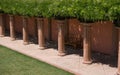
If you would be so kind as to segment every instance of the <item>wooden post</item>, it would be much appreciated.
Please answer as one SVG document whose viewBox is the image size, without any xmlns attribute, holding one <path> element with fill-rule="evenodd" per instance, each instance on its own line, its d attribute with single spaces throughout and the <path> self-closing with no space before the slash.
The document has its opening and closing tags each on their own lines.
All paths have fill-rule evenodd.
<svg viewBox="0 0 120 75">
<path fill-rule="evenodd" d="M 65 55 L 65 51 L 64 40 L 64 36 L 63 29 L 65 22 L 64 20 L 59 20 L 57 21 L 58 27 L 58 55 L 60 56 L 64 56 Z"/>
<path fill-rule="evenodd" d="M 27 18 L 23 17 L 23 43 L 24 45 L 28 45 L 29 43 L 28 37 L 28 33 L 27 22 Z"/>
<path fill-rule="evenodd" d="M 86 64 L 91 64 L 92 63 L 91 56 L 91 25 L 90 24 L 86 24 L 85 22 L 84 27 L 84 32 L 83 37 L 84 35 L 83 42 L 83 63 Z"/>
<path fill-rule="evenodd" d="M 15 35 L 14 22 L 14 16 L 13 15 L 9 15 L 10 21 L 9 20 L 10 28 L 10 36 L 12 41 L 16 40 L 15 39 Z"/>
<path fill-rule="evenodd" d="M 5 28 L 3 24 L 3 16 L 4 15 L 0 14 L 0 37 L 4 37 L 5 35 Z"/>
<path fill-rule="evenodd" d="M 118 28 L 118 41 L 119 39 L 118 48 L 118 70 L 117 74 L 120 75 L 120 28 L 118 26 L 117 30 Z"/>
<path fill-rule="evenodd" d="M 43 50 L 44 48 L 45 50 L 45 41 L 43 33 L 44 31 L 43 32 L 44 27 L 43 29 L 43 22 L 44 24 L 43 18 L 37 18 L 37 22 L 38 32 L 38 37 L 39 49 Z"/>
</svg>

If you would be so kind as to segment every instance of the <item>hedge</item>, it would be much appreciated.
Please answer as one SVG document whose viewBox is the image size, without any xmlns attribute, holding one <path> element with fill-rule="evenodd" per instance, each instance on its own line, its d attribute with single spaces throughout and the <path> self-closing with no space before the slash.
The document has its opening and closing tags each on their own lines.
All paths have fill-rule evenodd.
<svg viewBox="0 0 120 75">
<path fill-rule="evenodd" d="M 4 13 L 16 15 L 28 16 L 33 17 L 31 16 L 40 17 L 47 17 L 64 18 L 73 18 L 73 17 L 77 18 L 81 21 L 85 21 L 86 22 L 91 21 L 108 20 L 113 20 L 120 19 L 120 0 L 4 0 L 0 1 L 0 13 Z"/>
</svg>

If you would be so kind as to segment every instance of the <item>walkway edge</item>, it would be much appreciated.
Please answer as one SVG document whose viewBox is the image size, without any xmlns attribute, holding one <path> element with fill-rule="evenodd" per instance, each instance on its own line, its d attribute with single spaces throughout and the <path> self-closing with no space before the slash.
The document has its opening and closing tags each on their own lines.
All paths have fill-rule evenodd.
<svg viewBox="0 0 120 75">
<path fill-rule="evenodd" d="M 20 53 L 33 58 L 46 63 L 56 67 L 63 70 L 67 71 L 75 75 L 82 75 L 78 73 L 71 70 L 67 68 L 63 68 L 62 66 L 55 64 L 44 59 L 38 58 L 34 56 L 28 54 L 21 51 L 19 51 L 14 48 L 10 46 L 6 45 L 0 43 L 1 46 L 4 46 L 9 48 L 12 49 L 12 50 Z"/>
</svg>

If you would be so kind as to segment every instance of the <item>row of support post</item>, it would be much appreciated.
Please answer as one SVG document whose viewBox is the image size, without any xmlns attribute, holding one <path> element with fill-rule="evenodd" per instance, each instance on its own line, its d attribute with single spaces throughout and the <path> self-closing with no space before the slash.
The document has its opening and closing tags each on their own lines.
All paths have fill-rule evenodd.
<svg viewBox="0 0 120 75">
<path fill-rule="evenodd" d="M 38 18 L 36 19 L 37 21 L 38 34 L 38 39 L 39 49 L 43 50 L 44 48 L 45 50 L 45 41 L 44 37 L 43 24 L 44 23 L 43 18 Z M 27 22 L 28 24 L 27 19 L 26 17 L 23 17 L 23 43 L 24 45 L 28 45 L 29 43 L 29 38 L 28 31 L 28 27 L 26 26 L 28 26 Z"/>
<path fill-rule="evenodd" d="M 58 20 L 57 22 L 58 26 L 58 55 L 63 56 L 65 55 L 65 51 L 64 38 L 64 32 L 63 34 L 64 27 L 63 29 L 65 22 L 65 21 Z"/>
<path fill-rule="evenodd" d="M 43 18 L 37 18 L 37 22 L 38 34 L 38 39 L 39 49 L 41 49 L 41 50 L 45 49 L 45 44 L 44 33 L 44 29 L 43 31 L 44 27 L 43 29 L 44 22 Z"/>
<path fill-rule="evenodd" d="M 91 54 L 91 24 L 84 23 L 83 25 L 84 27 L 83 33 L 84 31 L 83 36 L 83 63 L 87 64 L 91 64 L 92 63 Z"/>
<path fill-rule="evenodd" d="M 83 24 L 84 28 L 83 39 L 83 63 L 88 64 L 92 63 L 91 54 L 91 25 L 89 24 L 85 24 L 87 23 Z M 58 28 L 58 55 L 62 56 L 65 55 L 65 51 L 64 38 L 64 34 L 63 30 L 64 32 L 64 27 L 65 21 L 63 20 L 59 20 L 58 22 L 57 20 Z M 45 43 L 44 32 L 43 28 L 44 29 L 43 27 L 44 23 L 43 18 L 38 18 L 36 19 L 37 21 L 38 34 L 38 38 L 39 48 L 41 49 L 45 49 Z M 29 44 L 28 31 L 27 18 L 25 17 L 23 17 L 23 44 L 25 45 Z M 9 15 L 9 19 L 10 19 L 9 23 L 10 27 L 10 34 L 11 40 L 15 40 L 16 37 L 15 34 L 14 18 L 14 17 L 13 15 Z M 5 34 L 5 28 L 3 24 L 3 19 L 1 13 L 0 15 L 0 37 L 3 37 Z M 118 48 L 119 46 L 118 57 L 118 75 L 120 75 L 120 29 L 118 29 L 119 35 L 118 33 L 119 37 L 119 44 Z"/>
<path fill-rule="evenodd" d="M 28 26 L 27 22 L 28 24 L 27 19 L 26 17 L 22 17 L 23 19 L 23 43 L 24 45 L 28 45 L 29 43 L 28 31 L 28 27 L 26 26 Z"/>
<path fill-rule="evenodd" d="M 12 41 L 16 40 L 15 39 L 15 30 L 14 26 L 15 28 L 14 23 L 14 16 L 13 15 L 9 15 L 9 19 L 10 19 L 9 23 L 10 27 L 10 36 Z"/>
</svg>

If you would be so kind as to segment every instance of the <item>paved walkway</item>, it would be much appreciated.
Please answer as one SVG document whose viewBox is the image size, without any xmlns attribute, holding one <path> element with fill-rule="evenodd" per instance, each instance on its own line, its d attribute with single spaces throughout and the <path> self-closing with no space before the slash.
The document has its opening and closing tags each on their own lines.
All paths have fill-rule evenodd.
<svg viewBox="0 0 120 75">
<path fill-rule="evenodd" d="M 72 54 L 61 57 L 56 54 L 58 54 L 56 49 L 50 48 L 43 50 L 38 49 L 38 45 L 36 44 L 23 45 L 23 41 L 21 40 L 11 41 L 9 37 L 0 37 L 0 45 L 2 45 L 10 48 L 14 50 L 29 56 L 37 59 L 48 63 L 50 64 L 66 70 L 72 72 L 77 75 L 115 75 L 117 70 L 117 68 L 116 67 L 112 67 L 108 64 L 104 64 L 99 62 L 91 64 L 91 65 L 82 64 L 82 56 L 80 56 L 76 54 Z"/>
</svg>

